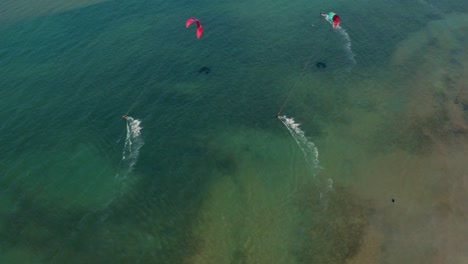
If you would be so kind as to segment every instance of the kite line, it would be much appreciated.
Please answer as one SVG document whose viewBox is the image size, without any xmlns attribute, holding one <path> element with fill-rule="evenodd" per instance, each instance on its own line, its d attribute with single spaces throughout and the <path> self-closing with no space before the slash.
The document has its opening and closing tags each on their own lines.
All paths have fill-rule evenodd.
<svg viewBox="0 0 468 264">
<path fill-rule="evenodd" d="M 190 28 L 188 27 L 194 22 L 195 22 L 197 26 L 197 30 L 196 34 L 198 39 L 200 38 L 203 32 L 203 26 L 202 26 L 200 21 L 194 17 L 190 17 L 186 22 L 186 28 Z M 128 110 L 125 115 L 128 115 L 135 105 L 139 100 L 146 90 L 147 90 L 148 86 L 144 88 L 140 94 L 133 103 Z M 161 68 L 161 64 L 160 67 L 157 69 Z"/>
<path fill-rule="evenodd" d="M 133 103 L 125 114 L 126 115 L 130 114 L 129 113 L 133 108 L 136 104 L 147 89 L 149 87 L 145 87 L 143 90 Z"/>
<path fill-rule="evenodd" d="M 296 81 L 294 85 L 292 87 L 288 95 L 282 105 L 280 109 L 277 114 L 277 117 L 279 117 L 286 104 L 293 92 L 297 86 L 297 85 L 302 78 L 305 72 L 305 71 L 312 60 L 312 56 L 307 62 L 302 71 L 299 77 Z"/>
</svg>

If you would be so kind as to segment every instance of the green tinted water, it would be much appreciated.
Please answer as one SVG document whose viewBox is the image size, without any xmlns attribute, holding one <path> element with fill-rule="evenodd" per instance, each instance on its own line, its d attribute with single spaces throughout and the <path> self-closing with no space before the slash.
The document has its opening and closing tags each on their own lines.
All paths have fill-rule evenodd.
<svg viewBox="0 0 468 264">
<path fill-rule="evenodd" d="M 49 0 L 48 9 L 25 9 L 30 3 L 7 2 L 9 18 L 2 21 L 0 49 L 1 92 L 0 185 L 1 189 L 0 260 L 6 263 L 379 263 L 459 263 L 467 259 L 463 249 L 466 214 L 464 205 L 467 133 L 466 56 L 466 7 L 455 1 L 444 3 L 355 2 L 340 3 L 265 1 L 219 2 L 84 1 L 65 5 Z M 319 151 L 319 168 L 310 168 L 300 148 L 284 125 L 273 118 L 293 87 L 293 92 L 282 113 L 294 118 Z M 122 160 L 127 131 L 121 115 L 126 113 L 141 121 L 141 143 L 134 167 Z M 351 42 L 317 15 L 328 10 L 338 13 Z M 197 41 L 194 28 L 185 29 L 184 22 L 193 15 L 204 23 L 203 37 Z M 211 68 L 210 74 L 197 73 L 202 66 Z M 314 66 L 319 60 L 328 66 L 323 70 Z M 328 179 L 334 182 L 330 190 Z"/>
</svg>

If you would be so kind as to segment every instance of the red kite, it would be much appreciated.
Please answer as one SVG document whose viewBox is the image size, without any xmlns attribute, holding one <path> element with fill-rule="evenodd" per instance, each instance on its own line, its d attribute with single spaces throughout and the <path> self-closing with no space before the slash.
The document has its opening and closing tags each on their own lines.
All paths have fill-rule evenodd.
<svg viewBox="0 0 468 264">
<path fill-rule="evenodd" d="M 194 22 L 196 22 L 197 26 L 197 38 L 199 39 L 201 36 L 203 32 L 203 27 L 200 22 L 199 20 L 194 17 L 190 17 L 186 22 L 186 28 L 187 28 Z"/>
</svg>

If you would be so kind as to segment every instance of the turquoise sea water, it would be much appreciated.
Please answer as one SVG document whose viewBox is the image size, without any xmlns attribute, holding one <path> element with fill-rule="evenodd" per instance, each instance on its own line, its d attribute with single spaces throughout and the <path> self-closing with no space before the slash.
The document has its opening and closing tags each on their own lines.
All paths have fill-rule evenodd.
<svg viewBox="0 0 468 264">
<path fill-rule="evenodd" d="M 31 10 L 29 1 L 6 1 L 7 19 L 0 20 L 0 108 L 2 119 L 0 126 L 0 263 L 463 263 L 468 260 L 466 195 L 468 163 L 468 94 L 467 89 L 468 6 L 462 1 L 380 1 L 376 2 L 360 1 L 211 1 L 72 1 L 65 5 L 59 1 L 49 0 L 44 7 Z M 318 13 L 332 11 L 340 14 L 342 30 L 334 30 Z M 196 39 L 194 26 L 186 30 L 184 21 L 191 16 L 199 18 L 204 27 L 203 37 Z M 282 122 L 274 118 L 286 99 Z M 126 113 L 135 120 L 127 122 L 120 117 Z M 324 62 L 328 67 L 319 70 L 315 63 Z M 202 67 L 210 67 L 210 73 L 198 73 Z"/>
</svg>

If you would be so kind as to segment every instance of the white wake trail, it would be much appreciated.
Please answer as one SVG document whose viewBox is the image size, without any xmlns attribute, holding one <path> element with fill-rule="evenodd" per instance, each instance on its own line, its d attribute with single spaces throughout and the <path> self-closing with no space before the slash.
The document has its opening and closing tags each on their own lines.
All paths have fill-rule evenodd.
<svg viewBox="0 0 468 264">
<path fill-rule="evenodd" d="M 136 163 L 139 155 L 139 151 L 141 147 L 142 147 L 144 143 L 141 137 L 141 121 L 137 119 L 133 119 L 132 117 L 128 117 L 126 123 L 127 133 L 124 146 L 122 160 L 127 165 L 128 171 L 131 171 Z"/>
<path fill-rule="evenodd" d="M 349 59 L 351 60 L 353 64 L 356 64 L 355 55 L 352 50 L 351 47 L 352 46 L 350 37 L 349 36 L 345 29 L 341 28 L 343 27 L 338 27 L 337 29 L 341 36 L 344 38 L 345 42 L 344 48 L 347 54 Z"/>
<path fill-rule="evenodd" d="M 314 176 L 316 170 L 319 169 L 319 155 L 318 151 L 313 142 L 309 141 L 307 137 L 305 136 L 305 132 L 299 128 L 300 124 L 295 122 L 293 118 L 289 118 L 285 116 L 280 116 L 279 119 L 286 127 L 295 140 L 302 151 L 304 155 L 305 159 L 307 163 L 311 168 L 314 172 Z"/>
<path fill-rule="evenodd" d="M 344 38 L 345 42 L 344 48 L 346 53 L 347 53 L 348 57 L 352 62 L 354 64 L 356 64 L 355 55 L 352 50 L 351 48 L 352 44 L 351 45 L 351 40 L 348 33 L 347 33 L 345 29 L 344 29 L 340 26 L 338 26 L 336 30 L 340 33 L 340 35 Z M 326 18 L 324 19 L 328 22 L 333 26 L 333 21 L 329 20 Z"/>
<path fill-rule="evenodd" d="M 318 150 L 313 142 L 309 141 L 309 140 L 306 136 L 304 131 L 299 128 L 300 124 L 295 122 L 293 118 L 289 118 L 285 116 L 280 116 L 279 119 L 283 123 L 290 133 L 302 151 L 304 155 L 306 163 L 310 166 L 314 177 L 318 184 L 320 201 L 322 200 L 324 210 L 326 210 L 328 203 L 327 199 L 323 199 L 325 194 L 333 190 L 333 180 L 329 178 L 330 179 L 319 179 L 315 177 L 320 168 L 319 163 L 319 155 Z"/>
</svg>

